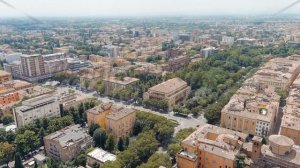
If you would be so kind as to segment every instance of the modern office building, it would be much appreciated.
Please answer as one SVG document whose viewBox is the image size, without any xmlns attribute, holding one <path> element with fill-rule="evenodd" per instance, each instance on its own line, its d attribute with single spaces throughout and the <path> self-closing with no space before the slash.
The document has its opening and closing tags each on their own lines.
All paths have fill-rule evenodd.
<svg viewBox="0 0 300 168">
<path fill-rule="evenodd" d="M 186 82 L 179 78 L 174 78 L 169 80 L 168 80 L 150 88 L 148 90 L 145 94 L 144 92 L 144 98 L 145 100 L 152 99 L 160 100 L 164 100 L 169 103 L 168 104 L 169 109 L 171 109 L 177 104 L 186 100 L 191 90 L 191 87 L 188 86 Z"/>
<path fill-rule="evenodd" d="M 45 150 L 47 155 L 57 160 L 64 161 L 62 162 L 70 161 L 76 157 L 80 152 L 90 147 L 93 143 L 92 138 L 88 133 L 87 129 L 86 128 L 82 128 L 79 124 L 75 125 L 72 125 L 62 129 L 44 137 Z"/>
<path fill-rule="evenodd" d="M 60 115 L 59 100 L 55 97 L 51 95 L 47 94 L 45 95 L 44 95 L 29 99 L 22 102 L 22 105 L 13 109 L 14 118 L 17 125 L 17 127 L 19 127 L 32 123 L 37 119 L 48 118 L 55 117 L 59 117 Z"/>
</svg>

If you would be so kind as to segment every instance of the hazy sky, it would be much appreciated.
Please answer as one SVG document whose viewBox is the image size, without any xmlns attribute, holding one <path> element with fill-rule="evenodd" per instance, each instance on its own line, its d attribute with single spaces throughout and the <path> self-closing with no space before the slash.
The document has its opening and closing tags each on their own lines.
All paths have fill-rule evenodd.
<svg viewBox="0 0 300 168">
<path fill-rule="evenodd" d="M 227 15 L 240 14 L 252 15 L 261 14 L 272 14 L 297 0 L 4 0 L 13 5 L 20 10 L 33 16 L 149 16 L 172 15 L 218 15 L 223 14 Z M 0 17 L 15 16 L 23 16 L 18 12 L 0 3 Z M 300 3 L 287 11 L 286 13 L 300 14 Z"/>
</svg>

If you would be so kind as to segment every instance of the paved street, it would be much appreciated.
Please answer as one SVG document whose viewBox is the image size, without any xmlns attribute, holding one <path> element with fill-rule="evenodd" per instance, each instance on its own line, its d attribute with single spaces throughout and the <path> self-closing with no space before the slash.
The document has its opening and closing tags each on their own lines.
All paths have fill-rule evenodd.
<svg viewBox="0 0 300 168">
<path fill-rule="evenodd" d="M 90 97 L 94 97 L 103 102 L 112 102 L 116 104 L 116 105 L 123 106 L 136 109 L 138 110 L 147 112 L 162 116 L 172 120 L 177 121 L 179 125 L 175 128 L 175 133 L 176 133 L 180 130 L 186 128 L 191 128 L 189 127 L 196 128 L 197 126 L 201 126 L 205 124 L 206 122 L 206 120 L 203 115 L 198 116 L 198 118 L 193 118 L 195 117 L 190 116 L 186 118 L 175 116 L 174 117 L 173 113 L 162 113 L 148 109 L 144 108 L 140 106 L 130 105 L 128 105 L 120 101 L 116 101 L 108 98 L 109 97 L 101 97 L 96 94 L 96 92 L 92 92 L 86 93 L 79 90 L 77 90 L 73 87 L 72 89 L 76 90 L 77 93 L 81 94 L 85 94 L 85 95 Z M 61 90 L 67 91 L 71 88 L 67 87 L 56 87 Z"/>
</svg>

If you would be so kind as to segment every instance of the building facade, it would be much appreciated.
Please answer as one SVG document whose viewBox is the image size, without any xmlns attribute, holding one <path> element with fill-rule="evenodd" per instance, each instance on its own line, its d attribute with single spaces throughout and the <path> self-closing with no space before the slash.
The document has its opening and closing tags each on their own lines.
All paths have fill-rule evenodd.
<svg viewBox="0 0 300 168">
<path fill-rule="evenodd" d="M 148 90 L 144 95 L 144 100 L 152 99 L 161 100 L 165 100 L 168 104 L 169 109 L 171 109 L 177 104 L 184 101 L 188 96 L 191 90 L 191 87 L 188 86 L 186 82 L 179 78 L 174 78 L 169 80 L 152 87 L 148 89 Z"/>
<path fill-rule="evenodd" d="M 257 88 L 249 86 L 242 86 L 232 97 L 228 103 L 221 111 L 221 126 L 230 129 L 253 135 L 262 136 L 266 136 L 272 133 L 275 119 L 276 119 L 279 107 L 279 102 L 280 98 L 279 97 L 274 90 L 270 88 L 262 90 L 258 90 Z"/>
<path fill-rule="evenodd" d="M 46 94 L 46 95 L 39 96 L 34 98 L 23 101 L 21 106 L 13 108 L 13 112 L 14 116 L 17 127 L 19 127 L 32 123 L 37 119 L 48 118 L 55 117 L 59 117 L 60 115 L 59 100 L 55 97 L 51 95 Z"/>
<path fill-rule="evenodd" d="M 106 130 L 112 134 L 116 139 L 128 137 L 132 134 L 134 125 L 136 118 L 136 110 L 129 108 L 125 108 L 123 109 L 109 114 L 106 118 Z"/>
<path fill-rule="evenodd" d="M 300 88 L 294 88 L 290 90 L 289 95 L 286 101 L 286 105 L 284 109 L 284 116 L 283 114 L 280 130 L 280 134 L 286 136 L 290 138 L 294 141 L 296 145 L 300 145 Z"/>
<path fill-rule="evenodd" d="M 105 89 L 105 93 L 107 94 L 111 94 L 114 90 L 119 89 L 135 89 L 135 87 L 139 81 L 140 80 L 136 78 L 126 77 L 122 78 L 124 79 L 119 79 L 116 77 L 109 77 L 109 78 L 102 80 L 104 81 Z"/>
</svg>

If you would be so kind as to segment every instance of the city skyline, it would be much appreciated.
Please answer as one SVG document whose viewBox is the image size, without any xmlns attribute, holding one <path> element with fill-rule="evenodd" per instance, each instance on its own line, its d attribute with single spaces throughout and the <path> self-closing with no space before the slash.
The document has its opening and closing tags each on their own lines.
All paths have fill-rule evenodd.
<svg viewBox="0 0 300 168">
<path fill-rule="evenodd" d="M 23 1 L 19 0 L 11 0 L 6 2 L 12 5 L 15 9 L 2 3 L 0 5 L 0 17 L 21 17 L 28 14 L 35 17 L 49 17 L 92 16 L 99 16 L 106 17 L 110 16 L 114 17 L 127 16 L 185 16 L 210 15 L 264 15 L 268 16 L 273 15 L 282 9 L 295 2 L 295 0 L 275 0 L 277 1 L 265 0 L 261 1 L 255 0 L 242 0 L 244 1 L 236 0 L 216 1 L 202 0 L 188 0 L 184 1 L 178 0 L 160 0 L 162 1 L 154 0 L 146 0 L 142 3 L 137 0 L 126 0 L 128 1 L 114 0 L 110 1 L 106 0 L 102 0 L 98 1 L 94 0 L 83 1 L 77 0 L 64 0 L 59 2 L 57 1 L 44 0 L 40 1 L 32 0 Z M 286 11 L 282 12 L 282 14 L 299 14 L 300 5 L 297 3 Z"/>
</svg>

